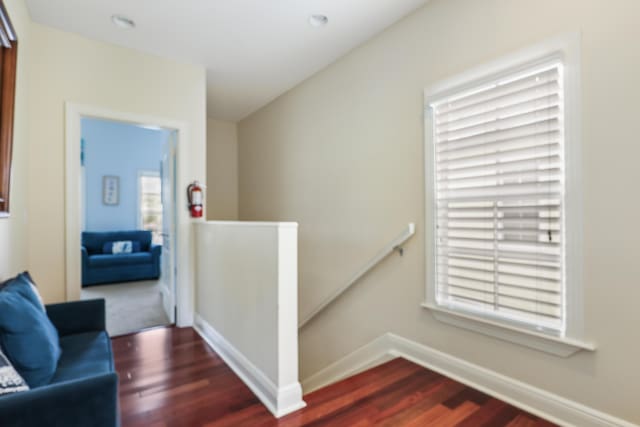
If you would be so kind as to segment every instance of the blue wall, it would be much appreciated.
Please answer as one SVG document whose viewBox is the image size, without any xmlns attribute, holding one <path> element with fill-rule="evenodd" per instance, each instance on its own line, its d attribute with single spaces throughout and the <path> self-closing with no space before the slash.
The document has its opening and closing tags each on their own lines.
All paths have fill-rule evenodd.
<svg viewBox="0 0 640 427">
<path fill-rule="evenodd" d="M 81 123 L 82 137 L 84 144 L 85 188 L 85 229 L 92 231 L 130 230 L 138 228 L 138 171 L 160 171 L 160 164 L 165 144 L 168 139 L 169 131 L 147 129 L 123 123 L 87 118 L 83 118 Z M 114 175 L 120 177 L 120 203 L 116 207 L 102 204 L 102 178 L 106 175 Z"/>
</svg>

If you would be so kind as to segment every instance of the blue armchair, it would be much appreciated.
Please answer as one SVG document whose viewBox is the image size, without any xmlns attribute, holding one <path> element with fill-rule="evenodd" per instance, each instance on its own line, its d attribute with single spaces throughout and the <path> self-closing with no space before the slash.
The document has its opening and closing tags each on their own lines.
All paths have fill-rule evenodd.
<svg viewBox="0 0 640 427">
<path fill-rule="evenodd" d="M 134 231 L 102 232 L 82 232 L 82 287 L 100 284 L 140 280 L 152 280 L 160 277 L 160 266 L 161 246 L 153 245 L 150 231 L 138 230 Z M 139 243 L 140 251 L 126 254 L 103 253 L 104 244 L 115 241 L 130 241 Z"/>
<path fill-rule="evenodd" d="M 87 427 L 116 427 L 120 425 L 118 403 L 118 377 L 115 371 L 110 339 L 105 329 L 105 300 L 88 300 L 46 306 L 47 315 L 58 331 L 62 353 L 56 372 L 50 384 L 22 392 L 0 396 L 0 424 L 4 427 Z"/>
</svg>

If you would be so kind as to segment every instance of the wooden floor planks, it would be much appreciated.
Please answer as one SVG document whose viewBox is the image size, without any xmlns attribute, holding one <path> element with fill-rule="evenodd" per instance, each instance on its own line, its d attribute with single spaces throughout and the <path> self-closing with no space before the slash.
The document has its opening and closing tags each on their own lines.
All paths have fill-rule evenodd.
<svg viewBox="0 0 640 427">
<path fill-rule="evenodd" d="M 233 426 L 282 427 L 340 426 L 359 427 L 373 426 L 498 427 L 548 427 L 552 424 L 487 395 L 403 359 L 397 359 L 305 396 L 307 407 L 277 421 L 241 381 L 191 328 L 161 328 L 112 339 L 116 368 L 120 376 L 120 402 L 123 427 L 229 427 Z"/>
</svg>

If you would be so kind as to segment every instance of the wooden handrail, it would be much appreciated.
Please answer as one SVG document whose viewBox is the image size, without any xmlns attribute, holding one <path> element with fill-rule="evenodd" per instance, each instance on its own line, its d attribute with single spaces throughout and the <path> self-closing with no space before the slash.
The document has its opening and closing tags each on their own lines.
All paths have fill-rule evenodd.
<svg viewBox="0 0 640 427">
<path fill-rule="evenodd" d="M 393 252 L 398 251 L 402 256 L 403 252 L 402 245 L 415 234 L 415 224 L 410 222 L 400 235 L 387 245 L 370 260 L 343 286 L 338 289 L 328 297 L 315 309 L 302 320 L 299 324 L 299 329 L 301 329 L 306 325 L 317 315 L 329 306 L 352 286 L 356 283 L 373 268 Z"/>
</svg>

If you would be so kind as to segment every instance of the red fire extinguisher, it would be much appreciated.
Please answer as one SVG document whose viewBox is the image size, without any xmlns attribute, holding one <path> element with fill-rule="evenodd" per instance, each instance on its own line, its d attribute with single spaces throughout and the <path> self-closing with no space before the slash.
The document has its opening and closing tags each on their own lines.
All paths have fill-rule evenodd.
<svg viewBox="0 0 640 427">
<path fill-rule="evenodd" d="M 190 211 L 191 217 L 196 218 L 202 217 L 203 213 L 203 191 L 198 181 L 195 181 L 187 187 L 187 192 L 188 206 Z"/>
</svg>

